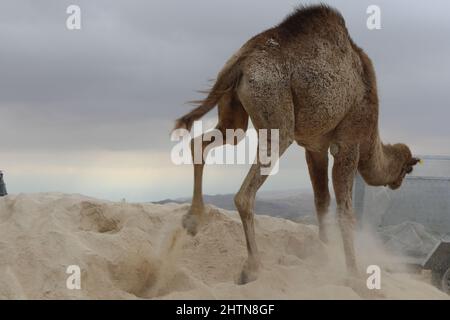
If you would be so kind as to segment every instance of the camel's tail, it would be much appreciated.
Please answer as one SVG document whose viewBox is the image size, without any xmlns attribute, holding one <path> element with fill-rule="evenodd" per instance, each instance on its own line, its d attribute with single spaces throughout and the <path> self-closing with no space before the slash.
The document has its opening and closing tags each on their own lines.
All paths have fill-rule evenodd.
<svg viewBox="0 0 450 320">
<path fill-rule="evenodd" d="M 201 118 L 202 117 L 216 106 L 222 96 L 229 92 L 233 91 L 239 83 L 242 74 L 240 66 L 241 57 L 234 56 L 225 66 L 219 74 L 217 79 L 211 90 L 209 91 L 208 96 L 203 100 L 191 102 L 198 105 L 198 107 L 182 117 L 176 120 L 176 122 L 174 130 L 183 128 L 189 130 L 191 129 L 193 122 Z"/>
</svg>

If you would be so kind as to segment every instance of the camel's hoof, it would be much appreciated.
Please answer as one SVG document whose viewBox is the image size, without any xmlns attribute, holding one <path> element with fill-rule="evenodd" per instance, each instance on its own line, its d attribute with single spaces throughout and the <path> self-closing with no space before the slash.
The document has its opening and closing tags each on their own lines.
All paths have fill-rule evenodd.
<svg viewBox="0 0 450 320">
<path fill-rule="evenodd" d="M 347 266 L 347 276 L 350 278 L 358 279 L 362 279 L 363 278 L 359 270 L 356 266 Z"/>
<path fill-rule="evenodd" d="M 205 208 L 204 206 L 192 205 L 187 213 L 183 216 L 182 221 L 182 225 L 189 235 L 195 236 L 196 235 L 204 217 L 205 217 Z"/>
<path fill-rule="evenodd" d="M 243 285 L 256 280 L 258 277 L 259 267 L 259 263 L 257 262 L 251 262 L 251 263 L 247 260 L 243 267 L 237 283 L 240 285 Z"/>
<path fill-rule="evenodd" d="M 325 219 L 325 221 L 320 221 L 319 224 L 319 228 L 318 232 L 319 238 L 322 242 L 322 243 L 327 244 L 329 243 L 329 238 L 330 224 L 331 226 L 329 219 Z"/>
<path fill-rule="evenodd" d="M 185 214 L 182 219 L 182 224 L 183 228 L 187 231 L 187 233 L 193 236 L 194 236 L 197 234 L 198 222 L 198 217 L 192 214 L 188 213 L 189 214 Z"/>
<path fill-rule="evenodd" d="M 329 242 L 329 240 L 327 234 L 324 232 L 319 232 L 319 238 L 324 244 L 328 244 Z"/>
<path fill-rule="evenodd" d="M 199 218 L 198 216 L 191 213 L 188 213 L 184 215 L 182 219 L 182 225 L 183 227 L 187 232 L 189 234 L 192 236 L 194 236 L 197 234 L 199 222 Z"/>
</svg>

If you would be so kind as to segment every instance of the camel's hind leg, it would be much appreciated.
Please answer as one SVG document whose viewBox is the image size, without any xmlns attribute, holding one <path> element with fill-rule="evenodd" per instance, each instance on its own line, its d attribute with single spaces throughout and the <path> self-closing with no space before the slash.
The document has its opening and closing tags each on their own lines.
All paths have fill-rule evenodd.
<svg viewBox="0 0 450 320">
<path fill-rule="evenodd" d="M 196 234 L 198 225 L 204 212 L 204 205 L 202 191 L 203 169 L 204 169 L 206 154 L 203 153 L 207 146 L 215 141 L 203 141 L 204 135 L 200 135 L 191 141 L 191 149 L 194 162 L 194 188 L 191 208 L 187 214 L 183 217 L 182 223 L 185 229 L 192 235 Z M 236 130 L 236 135 L 232 144 L 235 145 L 244 138 L 248 123 L 248 116 L 242 105 L 235 95 L 225 95 L 219 102 L 218 108 L 219 112 L 219 120 L 215 129 L 219 130 L 222 134 L 223 142 L 226 143 L 226 129 L 232 129 Z M 194 154 L 196 151 L 199 155 L 200 163 L 195 163 L 196 158 Z M 196 145 L 201 146 L 201 150 L 195 150 Z"/>
<path fill-rule="evenodd" d="M 328 147 L 324 150 L 317 152 L 306 150 L 306 159 L 308 166 L 311 181 L 314 192 L 315 204 L 319 227 L 319 237 L 324 242 L 328 242 L 325 220 L 330 204 L 330 195 L 328 183 Z"/>
<path fill-rule="evenodd" d="M 254 227 L 254 215 L 253 211 L 254 207 L 255 197 L 258 190 L 263 184 L 268 176 L 261 173 L 262 166 L 259 160 L 257 163 L 253 164 L 242 185 L 235 197 L 235 204 L 241 218 L 244 230 L 246 241 L 248 254 L 248 258 L 243 268 L 239 281 L 241 285 L 256 279 L 260 262 L 256 243 Z M 279 153 L 280 157 L 291 143 L 292 140 L 280 139 L 279 144 Z"/>
<path fill-rule="evenodd" d="M 293 141 L 294 123 L 293 105 L 290 90 L 273 90 L 269 87 L 261 88 L 252 87 L 248 82 L 245 82 L 239 96 L 256 129 L 268 129 L 267 138 L 267 155 L 272 158 L 271 152 L 273 143 L 278 143 L 278 155 L 281 156 Z M 255 164 L 253 164 L 235 198 L 235 204 L 241 218 L 244 230 L 246 241 L 248 254 L 248 258 L 244 266 L 239 279 L 239 283 L 243 284 L 256 279 L 259 268 L 260 262 L 255 236 L 254 223 L 254 215 L 253 211 L 256 193 L 263 184 L 267 177 L 266 172 L 262 172 L 262 164 L 259 156 L 259 152 L 261 148 L 261 132 L 258 132 L 259 142 L 257 159 Z M 274 139 L 270 133 L 270 129 L 276 129 L 280 132 L 278 141 Z M 275 163 L 270 164 L 271 168 Z"/>
</svg>

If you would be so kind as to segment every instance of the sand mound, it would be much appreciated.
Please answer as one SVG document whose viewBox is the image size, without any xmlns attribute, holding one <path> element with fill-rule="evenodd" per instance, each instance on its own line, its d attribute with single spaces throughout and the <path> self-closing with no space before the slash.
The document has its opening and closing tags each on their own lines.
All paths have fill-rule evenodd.
<svg viewBox="0 0 450 320">
<path fill-rule="evenodd" d="M 188 211 L 188 205 L 170 204 L 163 205 L 112 203 L 75 195 L 49 194 L 21 195 L 0 198 L 0 299 L 21 298 L 44 299 L 79 298 L 100 299 L 119 298 L 132 299 L 136 298 L 191 299 L 213 298 L 236 299 L 250 298 L 261 299 L 301 299 L 305 298 L 350 299 L 386 297 L 392 299 L 413 298 L 439 299 L 448 297 L 419 278 L 414 279 L 407 275 L 382 273 L 382 290 L 376 294 L 366 292 L 360 288 L 366 282 L 346 279 L 341 249 L 337 246 L 324 247 L 318 239 L 316 227 L 299 224 L 282 219 L 260 216 L 256 220 L 257 239 L 262 256 L 263 268 L 257 281 L 242 286 L 235 283 L 246 256 L 246 250 L 241 223 L 237 213 L 211 208 L 205 223 L 195 237 L 188 236 L 180 226 L 182 215 Z M 69 290 L 65 284 L 69 276 L 66 272 L 69 265 L 78 265 L 81 270 L 81 290 Z"/>
</svg>

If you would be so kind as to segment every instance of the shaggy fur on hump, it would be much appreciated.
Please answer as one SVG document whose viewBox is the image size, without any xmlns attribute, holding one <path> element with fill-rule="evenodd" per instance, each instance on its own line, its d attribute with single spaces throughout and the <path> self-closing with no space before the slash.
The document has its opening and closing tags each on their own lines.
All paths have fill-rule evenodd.
<svg viewBox="0 0 450 320">
<path fill-rule="evenodd" d="M 317 5 L 303 5 L 299 6 L 278 25 L 277 24 L 276 29 L 287 37 L 294 37 L 298 34 L 304 32 L 316 23 L 324 25 L 329 24 L 332 22 L 345 26 L 345 20 L 339 11 L 325 4 L 321 4 Z"/>
<path fill-rule="evenodd" d="M 333 28 L 335 24 L 342 26 L 346 29 L 345 20 L 340 12 L 336 9 L 325 4 L 320 4 L 318 5 L 300 5 L 279 24 L 275 28 L 287 41 L 294 40 L 297 35 L 307 32 L 319 25 L 321 28 L 329 30 L 329 34 L 332 34 Z M 376 91 L 376 77 L 373 68 L 372 63 L 369 58 L 360 47 L 358 47 L 347 32 L 347 35 L 355 51 L 359 56 L 361 60 L 363 68 L 363 78 L 366 88 L 368 100 L 377 105 L 378 99 Z"/>
</svg>

